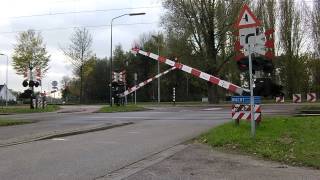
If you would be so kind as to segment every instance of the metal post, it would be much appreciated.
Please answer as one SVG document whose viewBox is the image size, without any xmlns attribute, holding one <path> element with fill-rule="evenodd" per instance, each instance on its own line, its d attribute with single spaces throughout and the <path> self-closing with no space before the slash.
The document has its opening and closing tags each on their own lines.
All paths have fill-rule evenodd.
<svg viewBox="0 0 320 180">
<path fill-rule="evenodd" d="M 251 109 L 250 107 L 251 111 L 251 135 L 254 139 L 255 135 L 255 128 L 254 111 L 254 104 L 253 87 L 253 80 L 252 65 L 251 48 L 250 44 L 248 44 L 249 60 L 249 69 L 250 85 L 250 103 Z"/>
<path fill-rule="evenodd" d="M 110 60 L 110 106 L 112 107 L 113 102 L 112 101 L 112 71 L 113 67 L 111 66 L 113 66 L 112 59 L 113 52 L 112 51 L 112 23 L 114 19 L 112 19 L 111 22 L 111 27 L 110 25 L 111 29 L 111 38 L 110 53 L 111 53 Z"/>
<path fill-rule="evenodd" d="M 29 62 L 29 78 L 30 76 L 29 81 L 30 84 L 30 81 L 33 81 L 33 76 L 32 72 L 33 68 L 30 61 Z M 34 86 L 31 87 L 31 93 L 32 91 L 31 96 L 31 98 L 30 109 L 34 109 L 33 103 L 34 93 Z"/>
<path fill-rule="evenodd" d="M 158 104 L 160 104 L 160 76 L 158 79 L 158 87 L 157 85 L 158 89 Z M 159 61 L 157 61 L 157 72 L 158 70 L 157 74 L 161 73 L 160 72 L 160 68 Z M 159 38 L 158 41 L 158 55 L 160 55 L 160 49 Z"/>
<path fill-rule="evenodd" d="M 134 97 L 134 102 L 136 106 L 137 97 L 136 99 L 136 92 L 135 90 Z"/>
<path fill-rule="evenodd" d="M 136 87 L 137 79 L 137 73 L 134 73 L 134 84 Z M 136 92 L 138 91 L 135 91 L 134 94 L 134 102 L 136 106 Z"/>
<path fill-rule="evenodd" d="M 127 105 L 127 96 L 125 96 L 125 105 Z M 124 91 L 126 91 L 126 83 L 124 86 Z"/>
</svg>

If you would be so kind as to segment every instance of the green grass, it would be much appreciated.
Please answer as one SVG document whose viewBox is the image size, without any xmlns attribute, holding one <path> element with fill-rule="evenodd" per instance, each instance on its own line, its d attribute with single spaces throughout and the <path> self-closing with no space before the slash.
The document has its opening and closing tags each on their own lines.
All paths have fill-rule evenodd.
<svg viewBox="0 0 320 180">
<path fill-rule="evenodd" d="M 212 129 L 208 132 L 200 136 L 199 140 L 204 143 L 223 150 L 238 152 L 252 155 L 293 165 L 314 167 L 320 170 L 320 116 L 316 117 L 285 117 L 265 118 L 257 129 L 256 134 L 256 138 L 252 139 L 250 135 L 250 123 L 246 122 L 240 122 L 240 126 L 236 127 L 234 123 L 227 123 Z"/>
<path fill-rule="evenodd" d="M 12 120 L 4 119 L 0 119 L 0 126 L 8 126 L 19 125 L 24 124 L 33 123 L 33 121 L 21 120 Z"/>
<path fill-rule="evenodd" d="M 140 106 L 134 105 L 118 106 L 115 105 L 111 107 L 109 106 L 105 106 L 101 108 L 98 112 L 103 113 L 109 113 L 120 112 L 124 112 L 141 111 L 146 110 L 146 108 Z"/>
<path fill-rule="evenodd" d="M 5 114 L 12 114 L 29 113 L 33 113 L 46 112 L 50 112 L 57 111 L 60 107 L 56 105 L 49 105 L 44 109 L 40 108 L 38 109 L 30 109 L 30 106 L 11 106 L 0 108 L 0 113 Z"/>
<path fill-rule="evenodd" d="M 300 110 L 300 111 L 303 110 L 319 110 L 320 112 L 320 104 L 316 104 L 312 105 L 309 105 L 303 106 L 300 108 L 297 109 Z"/>
</svg>

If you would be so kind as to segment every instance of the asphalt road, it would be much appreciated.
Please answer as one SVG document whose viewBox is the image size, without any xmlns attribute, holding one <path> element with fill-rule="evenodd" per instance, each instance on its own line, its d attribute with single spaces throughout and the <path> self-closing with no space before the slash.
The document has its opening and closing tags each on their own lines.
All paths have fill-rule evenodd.
<svg viewBox="0 0 320 180">
<path fill-rule="evenodd" d="M 135 122 L 135 124 L 127 126 L 91 133 L 54 139 L 40 141 L 0 148 L 0 179 L 30 179 L 34 180 L 41 179 L 94 179 L 105 175 L 120 168 L 124 167 L 137 161 L 190 139 L 210 128 L 226 121 L 230 119 L 230 108 L 210 107 L 161 107 L 154 110 L 141 112 L 115 113 L 104 114 L 96 113 L 71 113 L 67 114 L 61 113 L 51 113 L 42 115 L 42 121 L 58 122 L 56 126 L 64 126 L 64 123 L 103 122 Z M 266 113 L 277 114 L 290 112 L 291 107 L 284 107 L 282 108 L 265 108 Z"/>
<path fill-rule="evenodd" d="M 79 120 L 79 118 L 102 119 L 109 121 L 134 121 L 134 125 L 127 126 L 98 132 L 85 134 L 57 139 L 41 141 L 2 148 L 0 148 L 0 169 L 1 179 L 91 179 L 102 176 L 112 171 L 139 160 L 143 158 L 189 139 L 217 124 L 224 122 L 228 117 L 229 112 L 218 108 L 214 110 L 196 110 L 180 108 L 171 108 L 166 111 L 165 109 L 141 112 L 102 114 L 88 114 L 80 116 L 76 115 L 74 121 Z"/>
</svg>

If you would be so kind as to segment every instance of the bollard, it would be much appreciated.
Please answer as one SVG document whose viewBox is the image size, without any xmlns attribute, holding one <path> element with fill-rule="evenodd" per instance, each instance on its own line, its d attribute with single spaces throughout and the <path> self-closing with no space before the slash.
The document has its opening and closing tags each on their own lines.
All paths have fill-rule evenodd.
<svg viewBox="0 0 320 180">
<path fill-rule="evenodd" d="M 175 87 L 173 87 L 173 102 L 175 106 L 175 100 L 176 102 L 175 95 Z"/>
</svg>

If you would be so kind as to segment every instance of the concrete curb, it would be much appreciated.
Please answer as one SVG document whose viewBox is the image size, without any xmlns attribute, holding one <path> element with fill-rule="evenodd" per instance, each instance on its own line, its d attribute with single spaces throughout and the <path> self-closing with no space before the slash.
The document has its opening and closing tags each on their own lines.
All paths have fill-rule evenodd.
<svg viewBox="0 0 320 180">
<path fill-rule="evenodd" d="M 124 179 L 147 168 L 160 162 L 189 147 L 189 144 L 178 144 L 161 151 L 148 156 L 140 160 L 130 164 L 126 166 L 102 176 L 94 178 L 96 180 L 119 180 Z"/>
<path fill-rule="evenodd" d="M 80 134 L 84 134 L 86 133 L 100 131 L 124 126 L 133 124 L 133 122 L 125 122 L 127 123 L 111 124 L 105 124 L 93 127 L 87 127 L 79 129 L 73 129 L 65 131 L 57 131 L 39 134 L 31 137 L 24 137 L 10 140 L 6 142 L 0 142 L 0 148 L 3 147 L 11 146 L 36 141 L 44 140 L 61 137 L 76 135 Z"/>
</svg>

